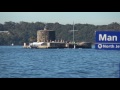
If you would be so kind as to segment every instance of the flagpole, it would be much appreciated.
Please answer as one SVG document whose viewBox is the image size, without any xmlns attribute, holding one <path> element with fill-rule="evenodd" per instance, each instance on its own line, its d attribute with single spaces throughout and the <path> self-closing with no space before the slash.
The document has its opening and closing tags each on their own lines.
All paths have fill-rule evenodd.
<svg viewBox="0 0 120 90">
<path fill-rule="evenodd" d="M 73 32 L 73 48 L 75 49 L 76 48 L 75 43 L 75 35 L 74 34 L 76 33 L 74 32 L 79 30 L 74 30 L 74 20 L 73 23 L 73 30 L 69 30 Z"/>
<path fill-rule="evenodd" d="M 76 48 L 75 45 L 74 34 L 74 20 L 73 23 L 73 38 L 74 50 Z"/>
</svg>

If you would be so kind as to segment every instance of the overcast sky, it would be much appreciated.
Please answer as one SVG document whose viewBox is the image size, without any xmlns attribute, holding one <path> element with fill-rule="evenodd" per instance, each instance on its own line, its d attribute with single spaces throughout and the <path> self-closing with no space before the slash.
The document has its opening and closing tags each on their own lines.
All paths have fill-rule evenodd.
<svg viewBox="0 0 120 90">
<path fill-rule="evenodd" d="M 72 24 L 74 20 L 75 23 L 87 24 L 86 23 L 90 24 L 99 25 L 105 25 L 109 24 L 113 22 L 117 22 L 120 23 L 120 12 L 0 12 L 0 23 L 9 22 L 7 21 L 18 22 L 22 21 L 29 22 L 38 22 L 53 23 L 57 22 L 61 24 Z"/>
</svg>

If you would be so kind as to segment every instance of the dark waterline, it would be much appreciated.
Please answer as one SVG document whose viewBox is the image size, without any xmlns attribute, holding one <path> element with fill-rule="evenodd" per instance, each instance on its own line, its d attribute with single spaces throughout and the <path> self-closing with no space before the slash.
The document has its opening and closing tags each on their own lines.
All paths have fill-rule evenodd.
<svg viewBox="0 0 120 90">
<path fill-rule="evenodd" d="M 94 47 L 91 49 L 47 49 L 23 49 L 22 46 L 0 46 L 0 78 L 119 78 L 119 71 L 120 55 L 120 51 L 118 50 L 98 50 L 94 49 Z"/>
</svg>

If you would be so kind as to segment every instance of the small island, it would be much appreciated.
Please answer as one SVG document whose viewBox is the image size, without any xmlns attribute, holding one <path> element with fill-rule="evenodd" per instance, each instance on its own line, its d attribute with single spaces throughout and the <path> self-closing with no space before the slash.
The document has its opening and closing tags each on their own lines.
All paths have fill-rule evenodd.
<svg viewBox="0 0 120 90">
<path fill-rule="evenodd" d="M 63 40 L 56 40 L 55 31 L 53 30 L 47 30 L 46 25 L 44 29 L 45 30 L 38 30 L 37 33 L 37 42 L 28 43 L 30 44 L 28 45 L 27 46 L 25 42 L 23 48 L 35 48 L 39 49 L 46 48 L 92 48 L 92 43 L 88 42 L 78 42 L 72 41 L 74 42 L 70 42 Z M 73 41 L 74 39 L 74 27 L 73 29 Z"/>
</svg>

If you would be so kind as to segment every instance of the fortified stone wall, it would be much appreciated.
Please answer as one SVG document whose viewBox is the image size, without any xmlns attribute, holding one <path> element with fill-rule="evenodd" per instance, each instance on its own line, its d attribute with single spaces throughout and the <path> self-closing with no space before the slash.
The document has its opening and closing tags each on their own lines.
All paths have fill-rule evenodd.
<svg viewBox="0 0 120 90">
<path fill-rule="evenodd" d="M 51 30 L 40 30 L 38 31 L 37 32 L 37 42 L 44 42 L 55 41 L 55 31 Z"/>
</svg>

